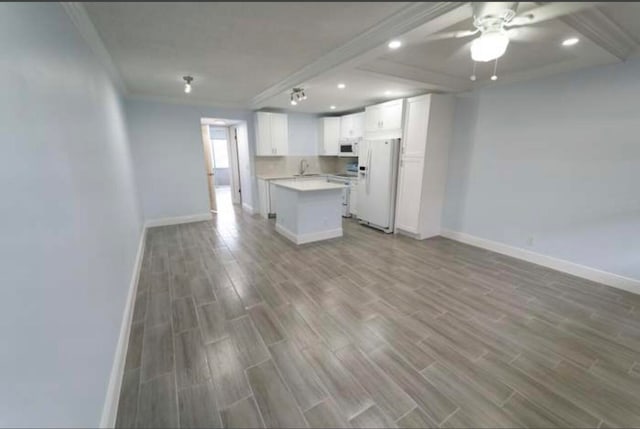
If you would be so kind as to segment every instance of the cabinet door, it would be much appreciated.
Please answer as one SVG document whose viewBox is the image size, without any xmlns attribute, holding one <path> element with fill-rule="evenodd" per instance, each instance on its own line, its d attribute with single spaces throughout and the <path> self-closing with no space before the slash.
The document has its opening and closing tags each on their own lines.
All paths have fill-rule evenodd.
<svg viewBox="0 0 640 429">
<path fill-rule="evenodd" d="M 381 128 L 385 130 L 389 130 L 400 129 L 402 126 L 402 114 L 403 100 L 395 100 L 390 102 L 384 103 L 381 106 L 380 116 L 381 124 Z"/>
<path fill-rule="evenodd" d="M 381 117 L 380 113 L 381 109 L 379 105 L 371 106 L 366 107 L 364 116 L 365 132 L 377 132 L 380 128 L 380 123 Z"/>
<path fill-rule="evenodd" d="M 259 156 L 269 156 L 273 154 L 271 143 L 271 122 L 270 117 L 271 113 L 265 112 L 257 112 L 255 121 L 257 142 L 256 143 L 256 154 Z"/>
<path fill-rule="evenodd" d="M 423 96 L 410 99 L 407 104 L 407 118 L 405 122 L 405 128 L 402 143 L 402 157 L 411 157 L 423 159 L 425 154 L 429 115 L 430 103 L 430 96 Z"/>
<path fill-rule="evenodd" d="M 364 113 L 358 113 L 352 115 L 352 123 L 351 127 L 353 131 L 352 138 L 363 138 L 364 134 Z"/>
<path fill-rule="evenodd" d="M 328 118 L 322 118 L 323 136 L 323 155 L 330 155 L 334 156 L 339 154 L 339 146 L 341 122 L 342 122 L 340 117 L 332 117 Z"/>
<path fill-rule="evenodd" d="M 273 150 L 273 155 L 283 156 L 288 154 L 288 120 L 286 114 L 276 113 L 271 113 L 271 119 L 270 123 L 271 129 L 271 146 Z"/>
<path fill-rule="evenodd" d="M 269 185 L 268 181 L 262 179 L 258 179 L 258 195 L 259 201 L 260 215 L 265 218 L 268 218 L 269 208 L 269 190 L 268 185 Z"/>
<path fill-rule="evenodd" d="M 423 160 L 416 158 L 410 158 L 401 160 L 399 181 L 398 200 L 396 215 L 396 227 L 412 233 L 419 233 L 420 208 L 422 188 Z"/>
<path fill-rule="evenodd" d="M 349 138 L 349 132 L 351 128 L 351 119 L 350 115 L 346 115 L 341 117 L 340 126 L 340 139 L 344 140 Z"/>
<path fill-rule="evenodd" d="M 274 216 L 277 212 L 276 207 L 276 197 L 275 199 L 276 193 L 276 185 L 272 184 L 269 180 L 268 184 L 269 194 L 269 206 L 268 213 L 270 214 L 274 214 Z"/>
</svg>

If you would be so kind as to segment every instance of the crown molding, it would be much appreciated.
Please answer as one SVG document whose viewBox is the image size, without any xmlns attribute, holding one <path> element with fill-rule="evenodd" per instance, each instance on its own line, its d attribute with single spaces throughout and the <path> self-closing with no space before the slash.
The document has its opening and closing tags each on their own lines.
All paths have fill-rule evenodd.
<svg viewBox="0 0 640 429">
<path fill-rule="evenodd" d="M 409 5 L 378 23 L 341 46 L 331 51 L 255 96 L 250 102 L 251 108 L 258 108 L 272 97 L 290 89 L 318 75 L 341 65 L 383 44 L 388 40 L 406 33 L 428 22 L 460 7 L 466 4 L 461 2 L 417 2 Z"/>
<path fill-rule="evenodd" d="M 79 2 L 59 2 L 73 23 L 92 50 L 103 64 L 114 83 L 121 93 L 126 94 L 127 88 L 120 72 L 116 66 L 111 56 L 107 50 L 95 26 L 91 20 L 83 4 Z"/>
<path fill-rule="evenodd" d="M 622 61 L 626 61 L 638 48 L 638 41 L 636 40 L 621 27 L 599 9 L 595 8 L 575 14 L 559 18 L 561 21 L 573 28 L 599 46 Z"/>
</svg>

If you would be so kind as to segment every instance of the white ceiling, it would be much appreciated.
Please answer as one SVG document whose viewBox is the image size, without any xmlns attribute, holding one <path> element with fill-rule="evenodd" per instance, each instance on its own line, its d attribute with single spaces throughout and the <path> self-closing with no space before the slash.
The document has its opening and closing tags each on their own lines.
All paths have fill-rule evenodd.
<svg viewBox="0 0 640 429">
<path fill-rule="evenodd" d="M 85 4 L 87 11 L 123 77 L 128 90 L 133 94 L 150 96 L 183 97 L 182 76 L 191 74 L 195 79 L 189 99 L 196 99 L 224 104 L 243 104 L 259 92 L 323 54 L 340 46 L 358 34 L 405 5 L 404 3 L 383 2 L 377 3 L 214 2 L 188 3 L 100 2 Z"/>
<path fill-rule="evenodd" d="M 394 81 L 388 78 L 382 78 L 374 74 L 365 71 L 347 70 L 329 72 L 308 81 L 303 84 L 308 98 L 293 108 L 290 104 L 290 92 L 283 93 L 269 100 L 268 107 L 310 113 L 336 113 L 358 109 L 365 105 L 387 100 L 415 95 L 436 89 L 435 87 L 425 84 L 410 84 Z M 347 87 L 343 89 L 337 88 L 338 83 L 344 83 Z M 337 106 L 335 110 L 330 109 L 331 105 Z"/>
<path fill-rule="evenodd" d="M 465 29 L 473 29 L 470 4 L 438 3 L 273 3 L 86 3 L 86 9 L 131 94 L 247 108 L 279 108 L 311 113 L 328 113 L 330 104 L 337 106 L 335 112 L 353 110 L 377 101 L 428 92 L 458 92 L 484 86 L 524 80 L 560 72 L 616 62 L 638 54 L 640 35 L 640 3 L 603 3 L 587 10 L 511 31 L 512 40 L 506 53 L 498 62 L 498 82 L 489 81 L 493 65 L 481 64 L 476 71 L 477 82 L 468 80 L 473 66 L 469 51 L 470 38 L 425 42 L 425 37 L 435 32 Z M 294 107 L 289 104 L 289 91 L 295 85 L 306 89 L 308 99 Z M 193 93 L 187 95 L 182 92 L 182 75 L 194 75 Z M 390 38 L 399 38 L 405 45 L 392 52 L 385 45 Z M 580 37 L 580 43 L 570 48 L 562 47 L 560 41 L 572 36 Z M 536 3 L 519 3 L 518 12 L 536 7 Z M 348 87 L 340 91 L 335 85 L 343 81 Z M 362 39 L 377 40 L 373 46 Z"/>
</svg>

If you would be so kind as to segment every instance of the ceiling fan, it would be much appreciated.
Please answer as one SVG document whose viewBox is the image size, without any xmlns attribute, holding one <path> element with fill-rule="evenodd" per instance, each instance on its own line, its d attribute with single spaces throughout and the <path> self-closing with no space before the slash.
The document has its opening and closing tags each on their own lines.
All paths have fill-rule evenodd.
<svg viewBox="0 0 640 429">
<path fill-rule="evenodd" d="M 429 41 L 456 38 L 466 38 L 480 33 L 480 36 L 474 39 L 471 44 L 471 58 L 477 62 L 486 62 L 495 60 L 505 54 L 510 38 L 508 29 L 535 24 L 564 16 L 600 4 L 596 2 L 565 2 L 547 3 L 517 15 L 518 2 L 471 2 L 473 13 L 473 20 L 474 30 L 457 31 L 438 33 L 429 36 L 424 40 Z"/>
</svg>

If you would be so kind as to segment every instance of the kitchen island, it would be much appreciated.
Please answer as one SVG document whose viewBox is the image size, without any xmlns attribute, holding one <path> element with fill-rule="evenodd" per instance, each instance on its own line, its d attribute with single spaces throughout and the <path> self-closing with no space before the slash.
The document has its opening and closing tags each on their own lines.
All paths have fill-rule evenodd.
<svg viewBox="0 0 640 429">
<path fill-rule="evenodd" d="M 331 183 L 321 179 L 313 180 L 293 180 L 275 180 L 271 182 L 275 187 L 275 197 L 277 209 L 276 216 L 276 231 L 297 244 L 301 244 L 343 236 L 342 225 L 342 194 L 345 184 Z"/>
</svg>

